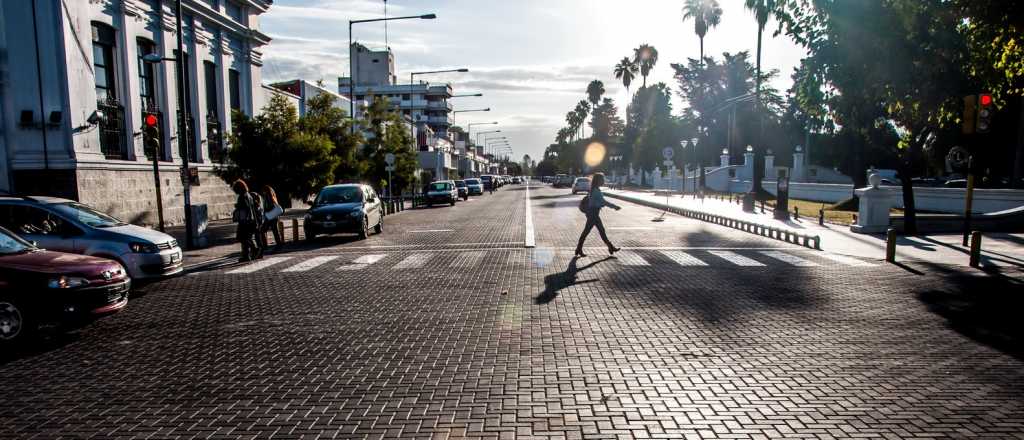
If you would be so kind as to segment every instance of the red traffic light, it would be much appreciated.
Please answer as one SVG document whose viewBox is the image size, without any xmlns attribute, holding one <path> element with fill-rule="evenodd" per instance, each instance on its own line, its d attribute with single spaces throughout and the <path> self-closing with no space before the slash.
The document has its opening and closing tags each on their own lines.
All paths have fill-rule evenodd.
<svg viewBox="0 0 1024 440">
<path fill-rule="evenodd" d="M 144 122 L 147 127 L 156 127 L 158 123 L 158 119 L 155 115 L 151 114 L 147 114 L 144 119 Z"/>
<path fill-rule="evenodd" d="M 981 106 L 987 106 L 991 105 L 993 100 L 992 95 L 988 94 L 981 94 L 979 97 L 979 102 Z"/>
</svg>

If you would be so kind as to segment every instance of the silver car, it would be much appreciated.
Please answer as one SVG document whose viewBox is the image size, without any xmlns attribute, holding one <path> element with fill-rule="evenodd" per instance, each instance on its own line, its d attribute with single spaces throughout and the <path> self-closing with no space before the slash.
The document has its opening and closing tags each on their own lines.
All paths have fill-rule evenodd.
<svg viewBox="0 0 1024 440">
<path fill-rule="evenodd" d="M 0 225 L 45 249 L 102 257 L 118 261 L 126 268 L 130 277 L 134 279 L 157 278 L 181 273 L 183 269 L 181 248 L 173 237 L 161 232 L 123 222 L 88 206 L 71 200 L 43 196 L 29 197 L 3 196 L 0 200 Z"/>
</svg>

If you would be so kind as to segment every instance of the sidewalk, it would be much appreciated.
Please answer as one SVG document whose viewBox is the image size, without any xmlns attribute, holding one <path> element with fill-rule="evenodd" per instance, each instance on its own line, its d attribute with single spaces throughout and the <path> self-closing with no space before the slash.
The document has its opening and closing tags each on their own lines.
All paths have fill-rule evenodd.
<svg viewBox="0 0 1024 440">
<path fill-rule="evenodd" d="M 683 208 L 789 230 L 796 233 L 821 237 L 821 250 L 833 253 L 880 260 L 885 258 L 885 234 L 857 234 L 850 231 L 848 226 L 829 224 L 822 226 L 815 221 L 805 219 L 784 221 L 774 219 L 768 207 L 765 214 L 755 213 L 745 213 L 740 204 L 706 198 L 702 201 L 689 196 L 670 195 L 667 199 L 668 206 Z M 916 261 L 969 267 L 969 248 L 961 245 L 962 236 L 958 234 L 936 234 L 924 236 L 902 236 L 897 239 L 897 261 Z M 1024 270 L 1024 234 L 992 233 L 984 235 L 982 242 L 982 267 Z M 646 191 L 622 190 L 606 190 L 607 195 L 627 200 L 634 199 L 665 206 L 667 197 Z"/>
<path fill-rule="evenodd" d="M 207 227 L 207 247 L 196 249 L 187 250 L 183 252 L 183 258 L 186 269 L 204 265 L 216 261 L 238 258 L 239 252 L 239 247 L 235 239 L 236 225 L 229 219 L 209 221 Z M 285 242 L 291 242 L 291 219 L 299 219 L 300 223 L 306 208 L 293 209 L 285 211 L 280 217 L 285 226 Z M 185 227 L 181 226 L 173 226 L 165 228 L 165 232 L 173 237 L 181 244 L 185 244 Z M 268 239 L 272 240 L 272 234 L 268 233 Z"/>
</svg>

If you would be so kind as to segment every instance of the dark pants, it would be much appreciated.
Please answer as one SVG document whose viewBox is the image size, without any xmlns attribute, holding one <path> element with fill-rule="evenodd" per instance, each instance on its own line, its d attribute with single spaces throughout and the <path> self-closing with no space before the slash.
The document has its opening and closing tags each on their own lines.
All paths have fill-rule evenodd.
<svg viewBox="0 0 1024 440">
<path fill-rule="evenodd" d="M 246 261 L 256 259 L 259 255 L 259 244 L 256 239 L 257 226 L 252 223 L 239 223 L 236 230 L 236 235 L 241 247 L 241 254 L 240 259 Z"/>
<path fill-rule="evenodd" d="M 269 247 L 266 235 L 268 230 L 272 232 L 274 239 L 275 249 L 280 249 L 283 245 L 284 241 L 282 237 L 282 234 L 278 226 L 280 222 L 279 217 L 272 220 L 268 220 L 264 222 L 258 235 L 258 238 L 260 242 L 260 246 L 264 249 Z"/>
<path fill-rule="evenodd" d="M 576 250 L 577 253 L 582 253 L 583 246 L 586 239 L 592 228 L 596 227 L 601 238 L 610 250 L 614 247 L 608 238 L 599 214 L 601 209 L 591 209 L 586 212 L 587 222 L 580 236 Z"/>
</svg>

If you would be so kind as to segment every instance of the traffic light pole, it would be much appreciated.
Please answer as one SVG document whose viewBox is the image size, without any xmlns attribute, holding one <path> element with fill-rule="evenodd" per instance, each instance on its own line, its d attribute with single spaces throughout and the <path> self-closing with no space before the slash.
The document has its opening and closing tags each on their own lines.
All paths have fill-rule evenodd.
<svg viewBox="0 0 1024 440">
<path fill-rule="evenodd" d="M 164 224 L 164 217 L 162 201 L 162 192 L 160 180 L 159 163 L 159 144 L 157 139 L 153 148 L 153 171 L 155 187 L 158 219 L 158 230 L 165 233 Z"/>
<path fill-rule="evenodd" d="M 972 208 L 974 187 L 974 157 L 972 153 L 968 158 L 967 175 L 967 184 L 965 200 L 964 228 L 962 246 L 967 246 L 969 242 L 969 238 L 971 233 Z"/>
<path fill-rule="evenodd" d="M 181 170 L 181 175 L 183 187 L 185 234 L 186 242 L 183 248 L 191 249 L 193 245 L 193 237 L 190 192 L 191 178 L 189 170 L 189 128 L 188 123 L 190 119 L 189 104 L 189 86 L 183 45 L 182 22 L 182 0 L 176 0 L 176 9 L 177 58 L 176 66 L 178 85 L 178 117 L 179 129 L 178 138 L 181 146 L 180 151 L 182 161 Z"/>
</svg>

